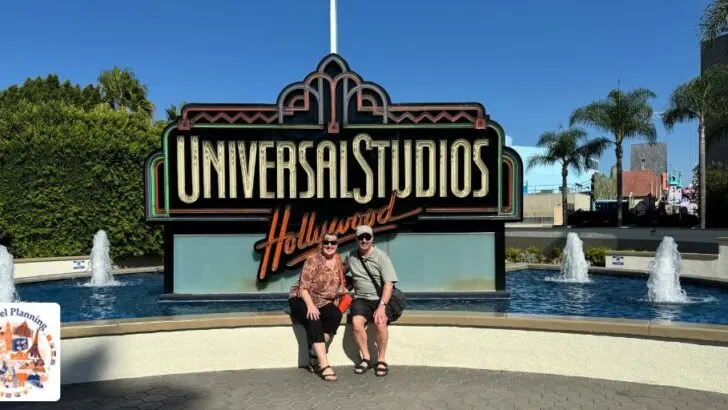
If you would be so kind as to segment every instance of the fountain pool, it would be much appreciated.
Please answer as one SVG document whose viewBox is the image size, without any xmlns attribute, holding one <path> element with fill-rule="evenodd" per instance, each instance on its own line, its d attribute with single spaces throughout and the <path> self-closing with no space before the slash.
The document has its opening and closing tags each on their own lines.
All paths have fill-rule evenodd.
<svg viewBox="0 0 728 410">
<path fill-rule="evenodd" d="M 454 298 L 446 300 L 410 300 L 410 310 L 431 310 L 496 312 L 636 319 L 652 319 L 728 325 L 728 288 L 686 284 L 681 287 L 692 297 L 686 303 L 655 303 L 648 300 L 647 279 L 599 274 L 591 274 L 589 283 L 567 283 L 544 280 L 555 272 L 542 270 L 523 270 L 508 273 L 506 286 L 512 296 L 507 300 L 469 300 Z M 119 275 L 114 278 L 120 285 L 108 287 L 94 287 L 84 286 L 88 278 L 17 285 L 17 293 L 23 302 L 56 302 L 60 304 L 63 322 L 213 313 L 240 312 L 288 311 L 288 305 L 286 300 L 273 300 L 242 302 L 160 302 L 158 298 L 162 291 L 163 278 L 160 273 Z"/>
</svg>

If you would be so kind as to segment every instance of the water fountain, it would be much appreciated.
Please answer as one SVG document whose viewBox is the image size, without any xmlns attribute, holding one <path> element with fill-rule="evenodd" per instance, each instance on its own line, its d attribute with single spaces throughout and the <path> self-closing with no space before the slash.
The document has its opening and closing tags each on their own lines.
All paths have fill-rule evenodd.
<svg viewBox="0 0 728 410">
<path fill-rule="evenodd" d="M 661 242 L 656 252 L 655 258 L 650 264 L 649 268 L 650 272 L 647 284 L 648 290 L 648 301 L 658 303 L 685 303 L 689 301 L 685 291 L 681 289 L 679 278 L 682 266 L 681 256 L 677 248 L 677 244 L 671 236 L 665 236 Z"/>
<path fill-rule="evenodd" d="M 576 233 L 571 232 L 567 236 L 567 242 L 562 254 L 561 273 L 559 277 L 547 277 L 546 280 L 558 282 L 579 283 L 587 283 L 591 282 L 588 272 L 589 268 L 589 264 L 586 260 L 583 250 L 583 242 Z"/>
<path fill-rule="evenodd" d="M 14 277 L 14 265 L 13 256 L 10 254 L 5 246 L 0 245 L 0 303 L 12 303 L 18 301 L 17 294 L 15 290 Z"/>
<path fill-rule="evenodd" d="M 92 273 L 91 280 L 86 284 L 89 286 L 101 287 L 118 285 L 120 283 L 115 281 L 112 272 L 112 263 L 110 255 L 110 247 L 107 235 L 104 230 L 99 230 L 94 237 L 91 255 Z"/>
</svg>

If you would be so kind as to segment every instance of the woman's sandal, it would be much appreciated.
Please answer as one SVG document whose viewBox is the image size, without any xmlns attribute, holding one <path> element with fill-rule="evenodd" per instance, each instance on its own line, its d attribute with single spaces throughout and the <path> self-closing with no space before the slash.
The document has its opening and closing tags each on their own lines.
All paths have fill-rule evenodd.
<svg viewBox="0 0 728 410">
<path fill-rule="evenodd" d="M 381 361 L 376 363 L 375 368 L 375 375 L 378 377 L 383 377 L 387 375 L 389 370 L 387 362 L 383 362 Z M 384 367 L 380 367 L 381 364 Z"/>
<path fill-rule="evenodd" d="M 372 364 L 370 359 L 362 359 L 359 364 L 356 364 L 354 368 L 354 372 L 357 374 L 363 374 L 372 367 Z M 364 363 L 366 363 L 366 366 L 363 366 Z"/>
<path fill-rule="evenodd" d="M 323 368 L 319 369 L 316 373 L 319 377 L 325 381 L 334 381 L 338 380 L 338 378 L 335 373 L 331 366 L 326 366 Z M 331 373 L 327 374 L 323 374 L 326 369 L 331 369 Z"/>
</svg>

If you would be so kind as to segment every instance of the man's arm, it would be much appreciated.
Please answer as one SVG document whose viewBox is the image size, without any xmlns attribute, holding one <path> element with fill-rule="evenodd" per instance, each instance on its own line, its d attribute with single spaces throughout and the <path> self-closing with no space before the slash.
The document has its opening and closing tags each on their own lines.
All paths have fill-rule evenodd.
<svg viewBox="0 0 728 410">
<path fill-rule="evenodd" d="M 393 282 L 385 282 L 383 287 L 382 290 L 382 295 L 380 301 L 380 306 L 378 307 L 384 307 L 389 301 L 391 297 L 394 284 Z"/>
</svg>

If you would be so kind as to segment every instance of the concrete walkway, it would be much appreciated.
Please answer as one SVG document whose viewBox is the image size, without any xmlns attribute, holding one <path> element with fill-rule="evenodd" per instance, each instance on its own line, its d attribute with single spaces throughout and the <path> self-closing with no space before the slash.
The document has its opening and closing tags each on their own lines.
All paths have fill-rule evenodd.
<svg viewBox="0 0 728 410">
<path fill-rule="evenodd" d="M 570 377 L 466 369 L 392 366 L 388 377 L 378 378 L 370 371 L 363 375 L 354 375 L 351 367 L 336 367 L 340 380 L 327 383 L 303 369 L 250 370 L 165 376 L 65 386 L 59 403 L 1 403 L 1 409 L 25 409 L 66 408 L 95 410 L 125 408 L 152 409 L 223 409 L 272 408 L 301 409 L 315 408 L 336 409 L 342 408 L 437 409 L 453 408 L 526 409 L 550 408 L 561 409 L 676 409 L 728 409 L 728 395 L 685 389 Z"/>
</svg>

